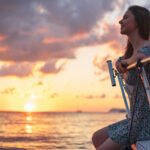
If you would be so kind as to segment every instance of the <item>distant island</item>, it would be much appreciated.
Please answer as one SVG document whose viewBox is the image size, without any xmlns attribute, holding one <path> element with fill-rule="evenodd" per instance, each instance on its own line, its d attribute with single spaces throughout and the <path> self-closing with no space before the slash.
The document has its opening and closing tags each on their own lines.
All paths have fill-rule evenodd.
<svg viewBox="0 0 150 150">
<path fill-rule="evenodd" d="M 123 113 L 127 111 L 124 109 L 120 109 L 122 108 L 118 109 L 120 108 L 113 108 L 108 111 L 109 112 L 116 112 Z"/>
<path fill-rule="evenodd" d="M 82 113 L 84 111 L 80 110 L 75 111 L 78 113 Z"/>
</svg>

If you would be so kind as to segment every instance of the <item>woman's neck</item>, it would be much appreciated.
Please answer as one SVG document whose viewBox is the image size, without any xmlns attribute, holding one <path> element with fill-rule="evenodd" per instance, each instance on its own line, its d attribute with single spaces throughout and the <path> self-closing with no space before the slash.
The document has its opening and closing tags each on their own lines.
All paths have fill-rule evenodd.
<svg viewBox="0 0 150 150">
<path fill-rule="evenodd" d="M 142 39 L 138 33 L 139 32 L 135 32 L 133 33 L 129 35 L 128 34 L 128 38 L 131 43 L 133 47 L 133 53 L 134 53 L 139 49 L 143 47 L 147 41 L 147 40 Z"/>
</svg>

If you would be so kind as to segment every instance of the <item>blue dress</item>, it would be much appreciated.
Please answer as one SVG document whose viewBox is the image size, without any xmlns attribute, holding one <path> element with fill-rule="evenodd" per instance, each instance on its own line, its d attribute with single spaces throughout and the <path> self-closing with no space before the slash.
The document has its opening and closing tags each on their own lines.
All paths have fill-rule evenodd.
<svg viewBox="0 0 150 150">
<path fill-rule="evenodd" d="M 147 99 L 143 86 L 141 81 L 140 79 L 139 85 L 137 91 L 137 101 L 136 103 L 134 115 L 130 139 L 131 143 L 133 143 L 137 141 L 148 140 L 150 140 L 150 106 Z M 130 127 L 130 118 L 127 118 L 115 123 L 109 125 L 108 128 L 108 136 L 115 142 L 121 144 L 125 144 L 127 143 L 129 127 Z M 132 110 L 132 104 L 134 99 L 135 91 L 136 90 L 135 86 L 137 82 L 137 71 L 135 68 L 131 68 L 133 69 L 128 70 L 128 76 L 126 80 L 125 79 L 126 84 L 131 85 L 135 88 L 133 88 L 133 93 L 131 93 L 130 98 L 130 109 L 131 107 L 130 113 Z M 141 49 L 137 50 L 138 53 L 143 53 L 150 57 L 150 47 L 148 46 L 146 46 Z M 150 85 L 150 63 L 148 63 L 144 66 L 149 83 Z"/>
</svg>

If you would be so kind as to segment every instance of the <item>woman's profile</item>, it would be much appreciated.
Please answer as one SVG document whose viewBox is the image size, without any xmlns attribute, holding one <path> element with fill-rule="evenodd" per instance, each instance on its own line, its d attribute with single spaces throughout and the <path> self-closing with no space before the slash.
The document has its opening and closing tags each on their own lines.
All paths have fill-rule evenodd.
<svg viewBox="0 0 150 150">
<path fill-rule="evenodd" d="M 142 82 L 139 82 L 137 91 L 135 90 L 135 86 L 137 83 L 137 71 L 135 67 L 129 70 L 126 69 L 127 66 L 135 62 L 139 59 L 143 59 L 150 56 L 150 12 L 147 8 L 140 6 L 135 5 L 129 7 L 125 13 L 123 17 L 119 22 L 121 26 L 120 33 L 127 36 L 127 43 L 126 50 L 123 56 L 118 59 L 115 65 L 119 73 L 125 74 L 125 82 L 130 86 L 131 90 L 130 108 L 132 108 L 133 98 L 136 91 L 137 93 L 137 100 L 135 108 L 133 123 L 130 139 L 131 144 L 137 141 L 150 140 L 150 109 L 145 92 L 143 87 Z M 127 118 L 115 123 L 109 125 L 103 128 L 98 130 L 93 134 L 92 139 L 93 144 L 96 150 L 120 150 L 127 143 L 128 137 L 128 133 L 130 125 L 130 118 Z M 150 63 L 145 66 L 147 78 L 150 84 Z"/>
</svg>

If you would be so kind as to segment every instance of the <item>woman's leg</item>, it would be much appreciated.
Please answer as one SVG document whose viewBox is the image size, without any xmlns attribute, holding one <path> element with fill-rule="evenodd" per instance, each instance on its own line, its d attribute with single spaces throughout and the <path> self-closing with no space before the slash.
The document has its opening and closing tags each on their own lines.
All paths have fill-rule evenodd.
<svg viewBox="0 0 150 150">
<path fill-rule="evenodd" d="M 98 130 L 93 134 L 92 138 L 93 146 L 94 144 L 95 148 L 98 148 L 108 137 L 108 126 L 107 126 L 103 128 L 99 130 Z"/>
<path fill-rule="evenodd" d="M 124 145 L 123 144 L 119 144 L 111 140 L 112 139 L 108 137 L 104 142 L 104 143 L 99 146 L 96 150 L 120 150 Z"/>
</svg>

